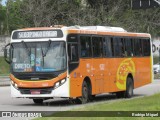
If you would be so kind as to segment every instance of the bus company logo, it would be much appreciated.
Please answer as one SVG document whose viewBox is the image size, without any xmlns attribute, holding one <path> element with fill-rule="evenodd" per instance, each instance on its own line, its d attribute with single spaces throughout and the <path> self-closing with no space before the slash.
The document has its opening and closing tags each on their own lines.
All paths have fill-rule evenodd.
<svg viewBox="0 0 160 120">
<path fill-rule="evenodd" d="M 19 117 L 17 118 L 31 117 L 42 117 L 42 113 L 40 112 L 2 112 L 1 116 L 0 117 L 5 118 L 13 118 L 11 117 L 16 118 Z"/>
<path fill-rule="evenodd" d="M 88 62 L 86 65 L 87 70 L 88 69 L 90 68 L 90 64 Z"/>
<path fill-rule="evenodd" d="M 116 86 L 121 90 L 125 90 L 126 88 L 126 81 L 128 73 L 132 73 L 133 77 L 135 76 L 135 65 L 132 59 L 130 58 L 123 60 L 120 64 L 118 68 L 118 70 L 116 75 L 117 83 L 116 81 Z"/>
<path fill-rule="evenodd" d="M 11 114 L 11 112 L 2 112 L 2 117 L 12 117 Z"/>
<path fill-rule="evenodd" d="M 99 66 L 100 70 L 105 70 L 105 64 L 100 64 Z"/>
</svg>

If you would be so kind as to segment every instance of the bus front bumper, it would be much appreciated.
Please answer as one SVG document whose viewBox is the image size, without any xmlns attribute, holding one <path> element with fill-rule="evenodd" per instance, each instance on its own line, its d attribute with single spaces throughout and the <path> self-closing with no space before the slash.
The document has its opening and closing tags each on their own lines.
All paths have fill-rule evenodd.
<svg viewBox="0 0 160 120">
<path fill-rule="evenodd" d="M 16 98 L 47 98 L 62 97 L 70 97 L 69 94 L 69 80 L 67 80 L 64 84 L 55 89 L 51 89 L 50 92 L 51 93 L 44 93 L 42 94 L 37 92 L 35 88 L 33 91 L 33 93 L 24 93 L 18 89 L 16 88 L 11 84 L 11 97 Z"/>
</svg>

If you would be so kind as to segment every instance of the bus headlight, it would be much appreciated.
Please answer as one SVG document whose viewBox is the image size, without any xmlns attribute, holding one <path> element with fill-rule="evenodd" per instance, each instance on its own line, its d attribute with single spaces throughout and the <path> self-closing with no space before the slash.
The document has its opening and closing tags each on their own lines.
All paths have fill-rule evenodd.
<svg viewBox="0 0 160 120">
<path fill-rule="evenodd" d="M 65 79 L 63 79 L 62 81 L 61 79 L 61 84 L 65 83 Z"/>
<path fill-rule="evenodd" d="M 54 89 L 57 88 L 62 85 L 66 82 L 66 79 L 61 79 L 63 80 L 57 81 L 54 85 Z"/>
<path fill-rule="evenodd" d="M 12 81 L 11 82 L 12 86 L 18 90 L 18 85 Z"/>
<path fill-rule="evenodd" d="M 15 88 L 18 89 L 18 86 L 15 82 Z"/>
<path fill-rule="evenodd" d="M 14 85 L 14 83 L 15 82 L 11 81 L 11 84 Z"/>
<path fill-rule="evenodd" d="M 60 82 L 58 82 L 55 84 L 55 88 L 59 87 L 60 86 Z"/>
</svg>

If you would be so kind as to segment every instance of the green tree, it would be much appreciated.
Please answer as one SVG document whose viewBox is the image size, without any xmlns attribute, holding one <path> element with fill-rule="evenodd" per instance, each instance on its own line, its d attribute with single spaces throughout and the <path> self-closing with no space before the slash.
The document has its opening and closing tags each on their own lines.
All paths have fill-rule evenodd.
<svg viewBox="0 0 160 120">
<path fill-rule="evenodd" d="M 27 24 L 23 17 L 20 15 L 22 14 L 21 11 L 20 6 L 21 8 L 22 2 L 21 0 L 8 0 L 6 5 L 7 9 L 6 8 L 7 21 L 9 32 L 10 34 L 11 32 L 12 31 L 16 29 L 21 28 L 28 26 L 25 24 Z"/>
<path fill-rule="evenodd" d="M 23 6 L 22 4 L 21 10 L 23 13 L 23 15 L 22 15 L 27 21 L 29 20 L 32 25 L 36 27 L 43 26 L 49 26 L 57 24 L 62 24 L 67 25 L 71 22 L 70 18 L 73 17 L 75 18 L 76 17 L 71 15 L 73 15 L 72 13 L 76 11 L 80 6 L 81 0 L 23 0 Z M 24 17 L 27 16 L 29 17 Z"/>
<path fill-rule="evenodd" d="M 92 18 L 93 23 L 101 25 L 124 27 L 127 31 L 138 32 L 145 32 L 150 33 L 154 36 L 156 36 L 160 35 L 160 7 L 158 8 L 142 9 L 136 10 L 132 10 L 130 6 L 130 0 L 97 0 L 86 0 L 88 4 L 87 8 L 92 9 L 91 11 L 94 11 L 90 17 Z M 94 17 L 95 16 L 97 17 Z"/>
<path fill-rule="evenodd" d="M 1 3 L 0 6 L 0 35 L 8 34 L 6 32 L 6 8 L 4 5 L 3 7 Z M 0 0 L 0 4 L 1 2 L 1 0 Z"/>
<path fill-rule="evenodd" d="M 50 26 L 58 24 L 67 25 L 98 25 L 111 26 L 124 27 L 127 31 L 144 32 L 148 32 L 154 35 L 160 35 L 160 8 L 153 8 L 145 10 L 132 10 L 130 6 L 130 0 L 8 0 L 6 8 L 0 4 L 0 12 L 3 14 L 0 14 L 0 34 L 5 34 L 8 30 L 10 34 L 12 30 L 25 27 L 37 27 Z"/>
</svg>

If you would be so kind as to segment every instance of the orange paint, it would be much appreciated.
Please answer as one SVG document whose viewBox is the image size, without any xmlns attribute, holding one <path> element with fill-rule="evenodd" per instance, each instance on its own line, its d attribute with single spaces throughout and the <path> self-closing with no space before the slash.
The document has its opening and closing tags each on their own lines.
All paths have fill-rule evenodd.
<svg viewBox="0 0 160 120">
<path fill-rule="evenodd" d="M 96 94 L 112 92 L 122 91 L 126 89 L 126 81 L 128 74 L 132 74 L 134 81 L 134 88 L 136 88 L 147 84 L 152 82 L 152 61 L 150 56 L 148 57 L 142 57 L 144 58 L 138 57 L 132 57 L 131 59 L 126 57 L 124 58 L 100 58 L 80 59 L 78 68 L 73 71 L 70 75 L 70 96 L 73 97 L 77 97 L 82 95 L 82 84 L 85 77 L 89 77 L 90 81 L 91 79 L 92 93 L 93 95 Z M 79 34 L 94 34 L 101 35 L 116 36 L 120 36 L 139 37 L 150 38 L 150 34 L 140 33 L 120 32 L 108 32 L 92 30 L 80 30 L 72 29 L 67 31 L 69 32 L 67 33 L 74 34 L 72 33 Z M 119 69 L 118 71 L 118 68 L 122 66 L 126 63 L 128 64 L 124 66 L 126 70 Z M 104 70 L 100 70 L 99 66 L 102 64 L 105 66 Z M 80 75 L 75 78 L 73 77 L 75 73 L 79 73 Z M 90 67 L 87 67 L 88 63 Z"/>
<path fill-rule="evenodd" d="M 150 37 L 150 34 L 142 33 L 138 33 L 124 32 L 109 32 L 105 31 L 107 32 L 102 31 L 104 32 L 99 31 L 91 30 L 93 31 L 89 30 L 68 30 L 68 33 L 85 34 L 91 34 L 104 35 L 119 36 L 123 36 L 138 37 Z"/>
<path fill-rule="evenodd" d="M 69 76 L 70 87 L 69 85 L 70 92 L 70 97 L 78 97 L 82 96 L 82 84 L 85 78 L 88 77 L 91 81 L 92 91 L 92 95 L 103 93 L 122 91 L 126 89 L 126 81 L 128 74 L 132 74 L 134 81 L 134 88 L 136 88 L 152 82 L 152 61 L 151 56 L 149 57 L 142 57 L 144 58 L 136 57 L 130 57 L 132 58 L 127 57 L 121 58 L 92 58 L 88 59 L 86 58 L 84 59 L 80 58 L 79 61 L 79 66 L 68 75 L 68 71 L 64 73 L 63 73 L 57 77 L 50 80 L 32 81 L 20 80 L 16 78 L 11 74 L 10 76 L 11 80 L 15 82 L 18 86 L 18 87 L 29 88 L 53 87 L 56 82 L 65 78 Z M 150 38 L 150 34 L 141 33 L 121 32 L 110 32 L 91 30 L 69 29 L 65 31 L 62 32 L 69 34 L 90 34 L 97 35 L 120 36 L 139 37 Z M 47 27 L 45 28 L 31 28 L 21 29 L 24 30 L 43 30 L 56 29 Z"/>
<path fill-rule="evenodd" d="M 135 57 L 131 59 L 135 65 L 135 72 L 133 71 L 123 71 L 123 73 L 117 73 L 118 69 L 118 66 L 121 66 L 121 64 L 126 58 L 104 58 L 98 59 L 95 61 L 92 59 L 80 59 L 79 67 L 73 71 L 70 75 L 70 93 L 71 97 L 74 97 L 81 96 L 82 86 L 83 81 L 86 76 L 90 78 L 92 85 L 92 94 L 97 94 L 111 92 L 123 91 L 117 86 L 117 82 L 118 82 L 122 85 L 125 85 L 126 83 L 126 78 L 129 73 L 130 73 L 133 75 L 134 83 L 134 88 L 136 88 L 142 86 L 146 84 L 151 83 L 151 76 L 152 76 L 151 72 L 151 68 L 150 57 L 142 58 L 137 58 Z M 124 80 L 118 77 L 117 79 L 116 74 L 120 74 L 120 75 L 124 74 L 125 78 Z M 104 64 L 105 66 L 105 70 L 100 70 L 98 66 L 101 64 Z M 73 77 L 75 72 L 81 74 L 75 78 Z M 86 63 L 90 63 L 91 68 L 86 68 Z M 129 66 L 131 66 L 130 63 Z M 79 77 L 82 76 L 84 77 Z"/>
<path fill-rule="evenodd" d="M 67 72 L 65 72 L 61 74 L 57 77 L 50 80 L 45 80 L 35 81 L 31 81 L 27 80 L 29 81 L 24 80 L 20 80 L 14 77 L 15 76 L 11 74 L 10 77 L 10 79 L 18 85 L 18 87 L 27 88 L 42 88 L 49 87 L 53 87 L 56 82 L 60 80 L 65 79 L 67 75 Z"/>
</svg>

